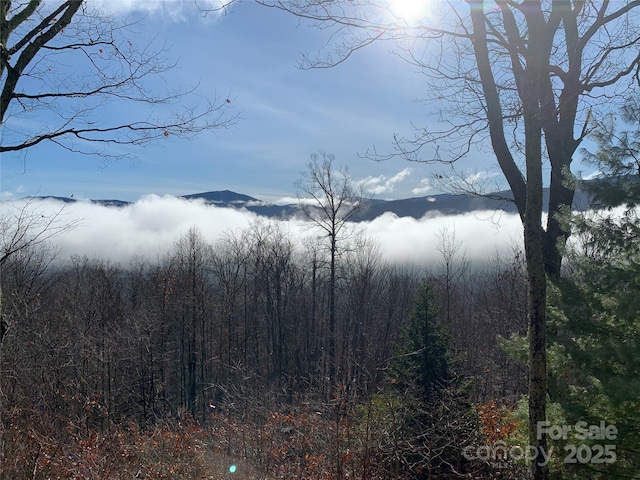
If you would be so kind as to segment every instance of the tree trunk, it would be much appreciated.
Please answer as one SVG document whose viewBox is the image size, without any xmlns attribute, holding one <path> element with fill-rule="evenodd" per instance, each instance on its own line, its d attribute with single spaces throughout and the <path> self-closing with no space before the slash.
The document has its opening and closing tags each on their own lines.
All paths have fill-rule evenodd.
<svg viewBox="0 0 640 480">
<path fill-rule="evenodd" d="M 517 208 L 523 223 L 529 294 L 528 314 L 529 332 L 529 435 L 530 445 L 537 447 L 539 460 L 542 450 L 546 451 L 546 437 L 537 438 L 537 423 L 546 419 L 546 265 L 555 265 L 556 261 L 545 257 L 545 246 L 550 251 L 548 236 L 542 227 L 542 114 L 538 96 L 544 90 L 543 80 L 546 73 L 545 55 L 548 51 L 544 33 L 544 19 L 533 14 L 527 18 L 530 43 L 524 68 L 517 59 L 512 64 L 523 106 L 525 137 L 525 152 L 526 174 L 524 179 L 515 163 L 505 139 L 503 114 L 500 99 L 489 56 L 487 34 L 481 1 L 469 1 L 474 32 L 473 42 L 475 55 L 485 98 L 492 145 L 501 168 L 512 190 Z M 547 479 L 548 470 L 536 461 L 532 467 L 535 480 Z"/>
<path fill-rule="evenodd" d="M 547 370 L 546 365 L 546 286 L 544 241 L 545 233 L 542 227 L 543 195 L 542 164 L 542 112 L 539 94 L 543 89 L 542 85 L 547 74 L 548 63 L 545 59 L 547 50 L 544 19 L 534 14 L 528 20 L 530 45 L 526 57 L 526 66 L 522 76 L 522 90 L 520 94 L 523 106 L 525 137 L 526 185 L 526 205 L 524 215 L 524 234 L 529 294 L 528 313 L 529 359 L 529 443 L 537 449 L 538 454 L 531 469 L 535 480 L 547 479 L 548 469 L 540 463 L 546 452 L 546 435 L 538 435 L 537 425 L 546 419 Z"/>
<path fill-rule="evenodd" d="M 331 385 L 329 387 L 331 393 L 336 379 L 338 378 L 336 360 L 335 356 L 336 352 L 335 325 L 336 321 L 335 314 L 336 308 L 335 303 L 336 281 L 336 250 L 337 248 L 335 234 L 335 228 L 333 233 L 331 234 L 330 259 L 330 280 L 329 303 L 329 353 L 329 376 Z"/>
<path fill-rule="evenodd" d="M 546 436 L 537 436 L 537 425 L 546 419 L 546 289 L 545 260 L 543 252 L 543 231 L 541 226 L 542 206 L 542 178 L 540 165 L 532 165 L 527 160 L 527 203 L 524 216 L 524 234 L 529 296 L 528 309 L 529 362 L 529 444 L 538 449 L 538 459 L 543 458 L 542 451 L 546 452 Z M 530 127 L 525 127 L 527 137 L 526 153 L 527 157 L 536 155 L 536 151 L 540 151 L 541 145 L 540 130 Z M 547 468 L 536 462 L 533 468 L 534 479 L 539 480 L 547 478 Z"/>
</svg>

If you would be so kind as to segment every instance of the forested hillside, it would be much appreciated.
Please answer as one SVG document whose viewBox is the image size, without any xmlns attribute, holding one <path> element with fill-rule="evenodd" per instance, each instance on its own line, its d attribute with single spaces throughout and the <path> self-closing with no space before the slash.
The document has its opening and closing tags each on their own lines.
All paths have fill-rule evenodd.
<svg viewBox="0 0 640 480">
<path fill-rule="evenodd" d="M 482 404 L 494 399 L 511 405 L 526 389 L 526 367 L 512 360 L 497 346 L 496 336 L 526 332 L 523 266 L 519 258 L 495 258 L 490 269 L 475 270 L 454 238 L 444 238 L 440 265 L 389 265 L 375 244 L 360 238 L 358 248 L 345 249 L 338 263 L 335 369 L 327 355 L 327 307 L 328 285 L 326 254 L 319 244 L 296 249 L 295 240 L 270 224 L 257 223 L 248 230 L 216 240 L 205 239 L 195 228 L 177 240 L 172 251 L 155 260 L 137 259 L 128 267 L 82 257 L 55 266 L 50 263 L 52 252 L 43 246 L 25 249 L 5 263 L 2 276 L 3 316 L 8 329 L 2 343 L 3 459 L 19 458 L 20 469 L 9 469 L 8 476 L 29 471 L 44 479 L 49 464 L 70 467 L 65 449 L 88 435 L 131 423 L 144 430 L 167 421 L 188 420 L 204 427 L 215 427 L 222 418 L 248 427 L 226 439 L 232 449 L 250 441 L 253 449 L 266 423 L 284 414 L 277 427 L 284 433 L 290 414 L 294 415 L 291 431 L 317 441 L 295 415 L 311 414 L 320 425 L 312 428 L 333 428 L 333 422 L 349 421 L 352 426 L 367 419 L 366 403 L 384 390 L 388 369 L 410 320 L 416 294 L 423 280 L 432 288 L 433 321 L 449 332 L 453 369 L 460 382 L 470 382 L 467 401 Z M 348 431 L 334 452 L 332 440 L 317 448 L 325 449 L 323 462 L 335 462 L 366 440 Z M 262 464 L 275 444 L 253 453 Z M 373 449 L 367 462 L 382 462 Z M 352 461 L 349 468 L 360 469 L 364 460 Z M 289 450 L 282 455 L 298 458 L 300 454 Z M 17 429 L 21 436 L 6 436 Z M 310 476 L 318 473 L 309 465 Z"/>
</svg>

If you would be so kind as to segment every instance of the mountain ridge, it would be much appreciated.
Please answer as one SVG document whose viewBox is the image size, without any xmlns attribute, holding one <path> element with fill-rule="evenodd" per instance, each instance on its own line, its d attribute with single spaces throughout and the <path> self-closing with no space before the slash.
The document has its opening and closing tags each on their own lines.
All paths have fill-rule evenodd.
<svg viewBox="0 0 640 480">
<path fill-rule="evenodd" d="M 457 215 L 477 211 L 502 211 L 506 213 L 518 213 L 509 190 L 491 193 L 485 196 L 466 194 L 452 194 L 446 193 L 392 200 L 372 199 L 354 221 L 370 221 L 386 213 L 391 213 L 399 217 L 410 217 L 418 219 L 426 215 L 443 216 Z M 260 216 L 284 219 L 293 218 L 302 214 L 297 204 L 288 204 L 280 205 L 263 201 L 251 196 L 229 190 L 221 190 L 196 193 L 176 197 L 190 201 L 195 200 L 203 201 L 207 204 L 223 208 L 231 208 L 250 211 Z M 108 207 L 124 207 L 133 203 L 115 199 L 92 199 L 88 202 Z M 577 191 L 573 207 L 577 210 L 587 209 L 590 203 L 585 192 Z M 78 202 L 74 197 L 41 196 L 31 198 L 52 199 L 68 203 Z M 545 211 L 548 203 L 548 189 L 545 189 L 544 202 Z"/>
</svg>

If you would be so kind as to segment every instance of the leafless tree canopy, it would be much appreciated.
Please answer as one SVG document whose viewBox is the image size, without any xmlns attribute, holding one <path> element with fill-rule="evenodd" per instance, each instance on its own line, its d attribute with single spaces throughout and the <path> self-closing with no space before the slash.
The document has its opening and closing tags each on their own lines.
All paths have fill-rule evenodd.
<svg viewBox="0 0 640 480">
<path fill-rule="evenodd" d="M 313 222 L 330 237 L 339 236 L 343 227 L 365 207 L 365 193 L 355 185 L 346 167 L 340 168 L 334 168 L 334 156 L 330 154 L 311 154 L 311 160 L 307 165 L 307 170 L 302 173 L 302 177 L 295 185 L 298 192 L 299 206 L 307 218 Z"/>
<path fill-rule="evenodd" d="M 10 323 L 5 318 L 3 310 L 3 298 L 2 283 L 5 266 L 10 259 L 22 256 L 23 260 L 29 257 L 35 252 L 42 254 L 40 260 L 44 270 L 53 259 L 54 253 L 47 245 L 49 240 L 59 235 L 74 229 L 81 223 L 81 219 L 76 218 L 72 219 L 66 217 L 64 206 L 52 213 L 45 212 L 34 205 L 33 197 L 17 201 L 6 201 L 0 202 L 0 355 L 2 351 L 2 341 Z"/>
<path fill-rule="evenodd" d="M 170 136 L 189 137 L 207 130 L 225 127 L 234 123 L 235 117 L 229 110 L 228 98 L 204 98 L 196 94 L 196 86 L 183 90 L 156 91 L 151 85 L 152 80 L 159 79 L 175 65 L 167 56 L 167 46 L 150 43 L 141 45 L 135 38 L 135 25 L 117 20 L 79 0 L 44 2 L 40 0 L 19 1 L 1 0 L 0 6 L 0 122 L 4 131 L 0 140 L 0 152 L 20 151 L 47 141 L 52 142 L 70 151 L 116 158 L 126 156 L 126 150 L 111 148 L 118 145 L 137 145 Z M 117 121 L 105 121 L 102 117 L 113 117 L 116 112 L 122 117 Z M 141 104 L 139 111 L 133 107 Z"/>
</svg>

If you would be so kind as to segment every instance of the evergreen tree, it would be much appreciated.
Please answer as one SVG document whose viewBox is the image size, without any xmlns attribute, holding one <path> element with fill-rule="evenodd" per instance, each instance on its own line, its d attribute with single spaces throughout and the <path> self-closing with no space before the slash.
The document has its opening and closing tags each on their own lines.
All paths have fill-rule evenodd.
<svg viewBox="0 0 640 480">
<path fill-rule="evenodd" d="M 563 408 L 569 425 L 578 421 L 597 424 L 602 420 L 617 427 L 618 435 L 614 442 L 598 440 L 594 443 L 612 443 L 616 445 L 615 462 L 596 463 L 588 462 L 575 466 L 576 476 L 583 478 L 637 478 L 640 465 L 640 337 L 640 227 L 638 212 L 640 201 L 640 184 L 637 179 L 640 168 L 640 103 L 637 98 L 628 101 L 619 119 L 612 116 L 604 121 L 594 133 L 597 149 L 594 153 L 584 151 L 585 157 L 602 171 L 602 176 L 584 186 L 592 195 L 600 210 L 572 216 L 573 230 L 580 241 L 567 254 L 572 273 L 551 296 L 550 320 L 557 328 L 557 337 L 553 346 L 553 365 L 557 381 L 552 384 L 552 391 Z M 626 130 L 617 132 L 622 121 Z"/>
<path fill-rule="evenodd" d="M 419 478 L 430 478 L 434 475 L 450 475 L 456 472 L 469 472 L 477 470 L 478 465 L 470 465 L 463 455 L 464 446 L 476 444 L 478 431 L 477 416 L 471 405 L 465 385 L 456 374 L 450 348 L 450 341 L 446 326 L 437 321 L 436 301 L 430 281 L 425 278 L 417 292 L 414 305 L 408 324 L 401 332 L 388 373 L 387 379 L 392 388 L 374 398 L 374 402 L 386 404 L 394 409 L 393 420 L 384 430 L 393 432 L 392 456 L 394 465 L 401 465 L 405 473 L 411 472 Z M 394 478 L 399 478 L 399 470 L 394 470 Z"/>
<path fill-rule="evenodd" d="M 416 297 L 415 303 L 408 326 L 403 329 L 390 370 L 390 378 L 392 383 L 405 390 L 413 391 L 427 401 L 433 398 L 435 393 L 440 389 L 444 388 L 450 377 L 449 337 L 444 326 L 437 321 L 437 314 L 431 286 L 427 280 L 423 280 Z"/>
</svg>

